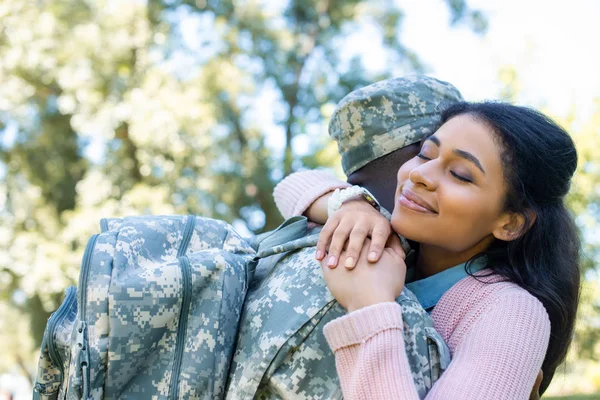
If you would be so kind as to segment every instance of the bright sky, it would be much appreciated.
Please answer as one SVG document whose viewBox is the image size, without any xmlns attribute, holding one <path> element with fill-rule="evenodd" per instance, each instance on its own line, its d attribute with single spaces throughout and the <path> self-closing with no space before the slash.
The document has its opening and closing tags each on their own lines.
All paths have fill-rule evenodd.
<svg viewBox="0 0 600 400">
<path fill-rule="evenodd" d="M 489 29 L 486 35 L 480 37 L 463 25 L 449 27 L 450 15 L 445 0 L 394 0 L 404 10 L 406 16 L 403 22 L 402 42 L 416 53 L 428 67 L 429 74 L 452 83 L 460 89 L 467 100 L 497 99 L 501 88 L 498 73 L 503 66 L 513 66 L 517 70 L 521 87 L 519 101 L 535 107 L 542 107 L 557 115 L 565 115 L 573 106 L 581 122 L 595 111 L 594 98 L 600 98 L 600 51 L 596 43 L 600 38 L 600 0 L 467 0 L 470 7 L 482 10 L 489 20 Z M 384 54 L 374 43 L 377 27 L 366 25 L 349 39 L 350 46 L 345 46 L 344 53 L 349 57 L 355 54 L 362 54 L 366 68 L 376 71 L 389 67 Z M 283 148 L 282 129 L 273 122 L 273 107 L 260 107 L 253 114 L 256 120 L 270 135 L 270 145 L 277 149 Z M 199 22 L 182 18 L 183 36 L 190 48 L 201 38 L 206 38 L 207 32 L 201 30 Z M 104 153 L 101 137 L 95 137 L 85 153 L 92 160 L 99 161 Z M 309 151 L 311 139 L 301 134 L 294 142 L 294 150 L 300 154 Z M 9 125 L 2 138 L 5 145 L 14 141 L 17 131 L 16 126 Z M 277 100 L 273 90 L 267 90 L 257 104 L 275 104 Z M 270 6 L 276 7 L 287 3 L 277 0 L 267 0 Z"/>
<path fill-rule="evenodd" d="M 396 0 L 406 12 L 403 36 L 403 43 L 416 52 L 431 69 L 431 74 L 455 84 L 467 99 L 474 100 L 497 98 L 500 88 L 497 71 L 503 66 L 514 66 L 517 70 L 522 91 L 519 97 L 520 101 L 535 107 L 547 107 L 553 113 L 564 115 L 573 105 L 582 119 L 594 112 L 593 98 L 600 98 L 600 53 L 597 42 L 600 38 L 600 0 L 497 0 L 468 0 L 469 6 L 482 10 L 488 18 L 489 30 L 485 36 L 479 37 L 464 26 L 448 27 L 449 11 L 442 0 Z"/>
</svg>

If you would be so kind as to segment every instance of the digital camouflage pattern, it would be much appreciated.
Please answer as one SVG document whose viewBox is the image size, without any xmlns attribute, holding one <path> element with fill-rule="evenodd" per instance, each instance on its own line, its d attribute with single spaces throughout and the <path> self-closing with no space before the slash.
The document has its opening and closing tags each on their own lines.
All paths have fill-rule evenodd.
<svg viewBox="0 0 600 400">
<path fill-rule="evenodd" d="M 225 222 L 192 216 L 145 216 L 102 220 L 103 232 L 91 238 L 85 253 L 80 278 L 75 321 L 58 321 L 74 327 L 66 342 L 55 340 L 49 335 L 44 340 L 64 349 L 71 361 L 61 372 L 58 359 L 45 352 L 41 356 L 34 398 L 103 399 L 151 398 L 156 399 L 222 398 L 248 279 L 247 270 L 256 251 Z M 67 383 L 61 386 L 64 375 Z"/>
<path fill-rule="evenodd" d="M 308 246 L 299 250 L 261 260 L 257 270 L 258 279 L 254 281 L 248 292 L 243 314 L 227 392 L 227 399 L 300 399 L 340 399 L 342 395 L 335 365 L 335 358 L 328 345 L 322 331 L 324 324 L 346 314 L 345 310 L 333 299 L 322 276 L 321 264 L 315 259 L 315 250 L 310 238 L 318 237 L 319 228 L 315 228 L 305 239 Z M 423 398 L 449 363 L 449 351 L 441 338 L 434 329 L 432 320 L 409 290 L 405 289 L 397 300 L 403 311 L 405 343 L 416 389 Z"/>
<path fill-rule="evenodd" d="M 342 166 L 347 176 L 374 160 L 398 149 L 420 141 L 422 137 L 437 128 L 443 107 L 463 99 L 460 93 L 452 84 L 422 75 L 409 76 L 384 80 L 356 90 L 344 97 L 338 104 L 331 118 L 329 126 L 329 135 L 338 142 L 338 148 L 342 158 Z"/>
<path fill-rule="evenodd" d="M 317 231 L 309 231 L 305 217 L 292 217 L 274 231 L 250 240 L 243 239 L 226 222 L 194 216 L 145 216 L 101 220 L 102 233 L 91 238 L 84 254 L 78 290 L 69 289 L 64 303 L 50 318 L 45 334 L 34 392 L 34 399 L 172 399 L 273 398 L 333 398 L 341 396 L 333 356 L 322 333 L 322 325 L 345 313 L 331 296 L 321 275 L 320 265 L 314 260 L 314 246 L 318 238 Z M 408 301 L 410 293 L 406 290 L 399 300 L 404 310 L 406 343 L 417 388 L 425 394 L 445 364 L 443 344 L 432 329 L 431 320 L 414 299 Z M 233 369 L 231 366 L 243 304 L 247 302 Z M 245 300 L 258 261 L 263 258 L 257 271 L 262 277 Z M 231 371 L 231 383 L 227 394 L 225 383 Z"/>
<path fill-rule="evenodd" d="M 70 349 L 69 350 L 71 333 L 74 327 L 77 313 L 76 296 L 76 291 L 74 287 L 70 287 L 65 292 L 65 299 L 60 307 L 50 318 L 44 333 L 38 366 L 38 371 L 37 380 L 34 388 L 35 392 L 42 394 L 52 394 L 50 395 L 40 395 L 39 398 L 48 400 L 57 398 L 60 389 L 64 388 L 66 377 L 62 372 L 68 370 Z"/>
<path fill-rule="evenodd" d="M 58 366 L 54 364 L 50 356 L 48 347 L 47 347 L 46 343 L 42 343 L 39 361 L 38 364 L 38 369 L 37 378 L 34 390 L 41 395 L 38 396 L 39 399 L 47 400 L 56 399 L 62 382 L 62 375 Z"/>
</svg>

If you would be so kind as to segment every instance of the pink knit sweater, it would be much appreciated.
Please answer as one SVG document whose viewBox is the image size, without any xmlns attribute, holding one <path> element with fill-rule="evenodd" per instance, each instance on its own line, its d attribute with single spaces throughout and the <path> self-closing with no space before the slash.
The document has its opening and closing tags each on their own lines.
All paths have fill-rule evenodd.
<svg viewBox="0 0 600 400">
<path fill-rule="evenodd" d="M 550 322 L 543 305 L 525 290 L 512 283 L 502 282 L 497 276 L 479 279 L 489 283 L 483 283 L 472 277 L 462 279 L 444 294 L 431 314 L 436 328 L 449 346 L 452 358 L 450 365 L 426 397 L 428 399 L 474 400 L 479 399 L 528 399 L 536 377 L 544 358 L 550 335 Z M 405 351 L 402 332 L 403 321 L 401 307 L 395 303 L 380 303 L 350 313 L 327 324 L 324 329 L 324 334 L 335 355 L 337 368 L 345 399 L 420 399 L 414 387 Z M 285 217 L 302 214 L 315 199 L 330 190 L 349 185 L 322 171 L 307 171 L 290 175 L 275 188 L 274 196 L 278 207 Z"/>
</svg>

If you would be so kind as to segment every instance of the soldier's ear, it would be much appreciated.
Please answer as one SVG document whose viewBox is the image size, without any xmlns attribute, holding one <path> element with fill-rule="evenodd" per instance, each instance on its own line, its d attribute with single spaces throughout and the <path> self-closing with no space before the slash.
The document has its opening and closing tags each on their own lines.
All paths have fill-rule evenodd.
<svg viewBox="0 0 600 400">
<path fill-rule="evenodd" d="M 503 241 L 511 241 L 517 239 L 529 230 L 536 220 L 537 214 L 532 210 L 528 209 L 523 212 L 506 212 L 500 217 L 493 232 L 492 232 L 495 238 Z"/>
</svg>

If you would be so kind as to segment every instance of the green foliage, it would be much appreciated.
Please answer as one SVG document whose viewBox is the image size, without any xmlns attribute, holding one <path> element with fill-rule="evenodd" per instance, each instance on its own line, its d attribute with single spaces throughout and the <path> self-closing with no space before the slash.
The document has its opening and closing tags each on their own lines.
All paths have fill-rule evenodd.
<svg viewBox="0 0 600 400">
<path fill-rule="evenodd" d="M 559 397 L 549 397 L 545 396 L 544 399 L 551 400 L 596 400 L 600 399 L 600 393 L 595 393 L 597 394 L 582 395 L 578 395 Z"/>
<path fill-rule="evenodd" d="M 570 209 L 576 217 L 576 221 L 581 231 L 583 246 L 581 265 L 583 277 L 574 340 L 564 365 L 560 367 L 554 380 L 549 389 L 553 393 L 572 393 L 596 391 L 600 386 L 600 324 L 600 302 L 597 295 L 600 290 L 600 278 L 598 264 L 600 258 L 599 221 L 600 213 L 598 207 L 600 203 L 600 101 L 597 101 L 595 113 L 586 121 L 576 121 L 574 109 L 564 118 L 554 118 L 570 132 L 576 144 L 579 157 L 578 166 L 567 201 Z M 513 87 L 519 87 L 516 78 L 512 82 Z M 571 397 L 574 398 L 598 398 L 593 396 L 587 397 Z"/>
</svg>

